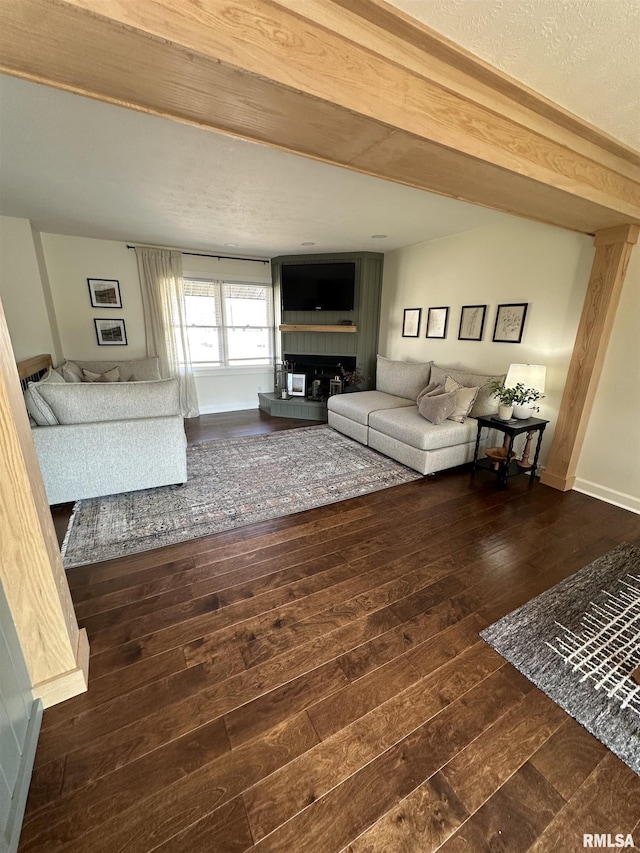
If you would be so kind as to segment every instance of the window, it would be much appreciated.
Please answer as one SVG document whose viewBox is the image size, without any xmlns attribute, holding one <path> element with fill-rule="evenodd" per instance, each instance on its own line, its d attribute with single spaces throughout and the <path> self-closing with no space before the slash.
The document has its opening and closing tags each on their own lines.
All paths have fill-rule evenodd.
<svg viewBox="0 0 640 853">
<path fill-rule="evenodd" d="M 246 365 L 273 365 L 273 308 L 272 289 L 270 285 L 237 283 L 185 278 L 184 283 L 187 328 L 192 363 L 228 367 Z"/>
</svg>

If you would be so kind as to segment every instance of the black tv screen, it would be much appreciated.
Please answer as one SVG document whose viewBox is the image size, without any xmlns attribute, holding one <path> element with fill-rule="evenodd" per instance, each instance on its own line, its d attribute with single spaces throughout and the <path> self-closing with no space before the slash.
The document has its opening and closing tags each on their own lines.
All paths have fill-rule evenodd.
<svg viewBox="0 0 640 853">
<path fill-rule="evenodd" d="M 354 307 L 355 262 L 333 262 L 332 263 L 286 264 L 282 266 L 282 308 L 286 311 L 351 311 Z"/>
</svg>

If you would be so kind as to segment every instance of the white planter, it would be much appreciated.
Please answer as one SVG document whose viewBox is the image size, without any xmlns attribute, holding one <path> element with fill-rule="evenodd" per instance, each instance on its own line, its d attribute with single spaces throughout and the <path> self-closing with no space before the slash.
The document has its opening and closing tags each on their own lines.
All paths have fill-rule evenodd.
<svg viewBox="0 0 640 853">
<path fill-rule="evenodd" d="M 513 406 L 513 417 L 517 419 L 527 419 L 533 416 L 534 413 L 532 408 L 528 405 L 517 405 L 517 404 Z"/>
<path fill-rule="evenodd" d="M 501 404 L 498 407 L 498 418 L 505 421 L 511 419 L 513 412 L 513 406 Z"/>
</svg>

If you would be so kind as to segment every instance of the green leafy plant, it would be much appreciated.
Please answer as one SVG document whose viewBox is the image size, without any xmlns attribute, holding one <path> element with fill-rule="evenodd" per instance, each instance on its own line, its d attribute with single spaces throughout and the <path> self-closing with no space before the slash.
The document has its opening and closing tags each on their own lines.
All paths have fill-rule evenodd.
<svg viewBox="0 0 640 853">
<path fill-rule="evenodd" d="M 523 383 L 518 383 L 513 387 L 506 387 L 502 381 L 496 380 L 491 380 L 488 384 L 488 386 L 494 396 L 504 405 L 530 405 L 535 412 L 539 410 L 538 406 L 532 405 L 544 397 L 542 393 L 536 389 L 525 387 Z"/>
</svg>

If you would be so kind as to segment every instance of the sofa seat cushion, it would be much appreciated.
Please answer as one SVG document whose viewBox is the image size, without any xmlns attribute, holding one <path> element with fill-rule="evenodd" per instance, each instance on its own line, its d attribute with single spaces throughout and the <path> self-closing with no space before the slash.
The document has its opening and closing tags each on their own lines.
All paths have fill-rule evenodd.
<svg viewBox="0 0 640 853">
<path fill-rule="evenodd" d="M 390 410 L 382 410 L 371 413 L 369 421 L 370 428 L 420 450 L 433 450 L 470 442 L 475 440 L 477 432 L 477 420 L 470 418 L 465 419 L 464 423 L 459 423 L 448 419 L 437 425 L 429 422 L 418 413 L 418 406 L 413 406 Z"/>
<path fill-rule="evenodd" d="M 40 396 L 53 412 L 59 424 L 71 424 L 99 422 L 178 415 L 180 411 L 178 383 L 176 379 L 143 382 L 105 383 L 66 383 L 62 384 L 36 383 L 30 386 L 32 393 Z"/>
<path fill-rule="evenodd" d="M 371 413 L 381 409 L 392 409 L 415 406 L 414 401 L 379 391 L 365 391 L 330 396 L 327 403 L 328 412 L 334 412 L 365 426 L 369 425 L 369 417 Z"/>
</svg>

